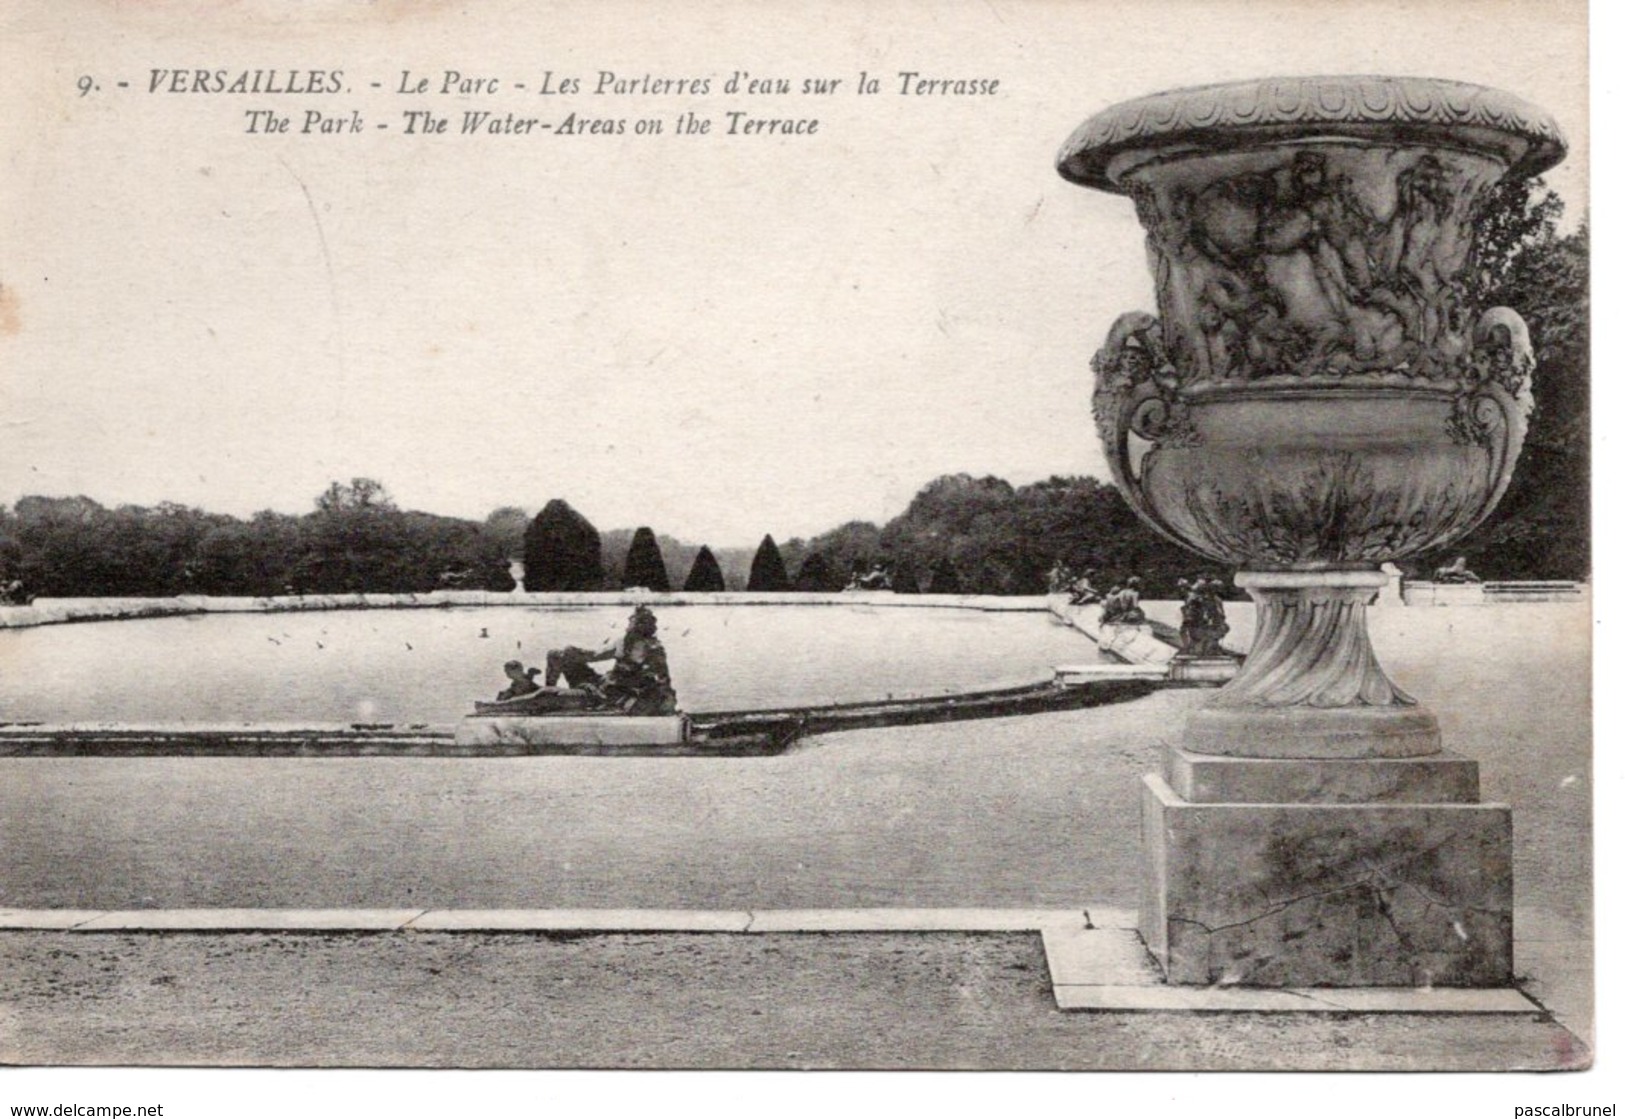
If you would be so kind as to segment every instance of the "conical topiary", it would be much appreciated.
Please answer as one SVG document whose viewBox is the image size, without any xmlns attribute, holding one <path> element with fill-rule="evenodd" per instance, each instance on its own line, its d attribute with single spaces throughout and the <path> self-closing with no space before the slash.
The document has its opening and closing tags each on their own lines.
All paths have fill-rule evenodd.
<svg viewBox="0 0 1625 1119">
<path fill-rule="evenodd" d="M 789 589 L 789 582 L 783 559 L 775 542 L 770 534 L 764 537 L 753 559 L 747 589 L 753 592 L 782 592 Z"/>
<path fill-rule="evenodd" d="M 683 588 L 685 592 L 720 592 L 726 589 L 723 573 L 718 562 L 708 546 L 702 546 L 695 558 Z"/>
<path fill-rule="evenodd" d="M 526 591 L 595 591 L 603 589 L 604 578 L 599 532 L 563 499 L 552 499 L 541 511 L 526 530 L 524 543 L 525 587 Z"/>
<path fill-rule="evenodd" d="M 669 579 L 656 537 L 651 528 L 644 526 L 635 531 L 628 553 L 622 581 L 623 588 L 641 587 L 652 591 L 665 592 L 670 590 Z"/>
</svg>

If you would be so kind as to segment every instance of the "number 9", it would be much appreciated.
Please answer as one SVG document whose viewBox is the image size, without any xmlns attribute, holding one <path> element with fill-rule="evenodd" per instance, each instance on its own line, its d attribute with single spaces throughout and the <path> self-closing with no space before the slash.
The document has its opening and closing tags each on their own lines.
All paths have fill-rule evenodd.
<svg viewBox="0 0 1625 1119">
<path fill-rule="evenodd" d="M 77 87 L 81 97 L 86 96 L 94 87 L 94 83 L 93 78 L 89 75 L 82 75 L 78 78 Z"/>
</svg>

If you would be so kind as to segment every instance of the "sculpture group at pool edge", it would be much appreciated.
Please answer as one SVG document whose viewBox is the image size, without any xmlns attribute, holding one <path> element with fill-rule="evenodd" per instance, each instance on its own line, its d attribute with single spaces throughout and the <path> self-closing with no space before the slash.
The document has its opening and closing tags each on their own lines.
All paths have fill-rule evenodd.
<svg viewBox="0 0 1625 1119">
<path fill-rule="evenodd" d="M 629 716 L 669 716 L 678 714 L 677 697 L 672 685 L 665 647 L 657 638 L 658 622 L 653 611 L 641 604 L 634 609 L 622 636 L 596 649 L 568 646 L 548 651 L 545 684 L 535 684 L 536 668 L 525 669 L 518 661 L 509 661 L 503 667 L 511 682 L 494 702 L 476 702 L 476 713 L 534 716 L 563 715 L 588 712 Z M 609 659 L 614 662 L 607 673 L 599 673 L 592 665 Z M 562 677 L 566 687 L 556 686 Z"/>
</svg>

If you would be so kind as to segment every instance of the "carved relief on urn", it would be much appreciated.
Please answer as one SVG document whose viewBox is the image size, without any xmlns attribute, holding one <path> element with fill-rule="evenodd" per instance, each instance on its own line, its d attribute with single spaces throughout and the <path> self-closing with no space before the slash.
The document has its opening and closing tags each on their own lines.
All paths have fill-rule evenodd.
<svg viewBox="0 0 1625 1119">
<path fill-rule="evenodd" d="M 1191 724 L 1190 749 L 1239 754 L 1291 749 L 1314 755 L 1416 755 L 1439 749 L 1434 721 L 1383 676 L 1365 636 L 1364 609 L 1384 581 L 1379 565 L 1443 546 L 1469 532 L 1495 507 L 1511 478 L 1532 408 L 1533 357 L 1525 324 L 1513 309 L 1472 307 L 1466 295 L 1476 217 L 1503 176 L 1538 174 L 1564 155 L 1563 135 L 1549 115 L 1506 93 L 1458 83 L 1414 78 L 1331 77 L 1273 79 L 1166 92 L 1115 106 L 1086 121 L 1063 146 L 1057 167 L 1072 182 L 1130 196 L 1144 228 L 1159 312 L 1121 315 L 1095 359 L 1094 414 L 1116 481 L 1138 513 L 1162 533 L 1212 559 L 1238 566 L 1261 611 L 1254 651 L 1239 674 Z M 1288 709 L 1299 709 L 1293 744 L 1258 745 L 1258 727 Z"/>
</svg>

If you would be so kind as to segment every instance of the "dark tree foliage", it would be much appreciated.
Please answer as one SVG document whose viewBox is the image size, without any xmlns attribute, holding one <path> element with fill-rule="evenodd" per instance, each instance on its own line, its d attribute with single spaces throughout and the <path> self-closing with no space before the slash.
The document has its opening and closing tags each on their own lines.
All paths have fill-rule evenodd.
<svg viewBox="0 0 1625 1119">
<path fill-rule="evenodd" d="M 726 589 L 722 571 L 715 557 L 708 546 L 701 546 L 690 570 L 683 589 L 688 592 L 720 592 Z"/>
<path fill-rule="evenodd" d="M 524 536 L 532 517 L 522 508 L 509 505 L 493 509 L 487 516 L 482 526 L 482 533 L 501 546 L 508 557 L 518 559 L 523 556 Z"/>
<path fill-rule="evenodd" d="M 333 481 L 316 500 L 316 510 L 321 513 L 336 513 L 365 510 L 393 510 L 397 507 L 383 484 L 373 479 L 357 476 L 348 484 Z"/>
<path fill-rule="evenodd" d="M 335 484 L 317 500 L 315 512 L 300 517 L 263 511 L 247 521 L 169 503 L 152 508 L 127 505 L 109 510 L 86 498 L 24 497 L 12 511 L 0 510 L 0 562 L 8 578 L 22 578 L 28 593 L 44 597 L 107 596 L 143 597 L 188 594 L 265 596 L 284 593 L 419 592 L 447 586 L 500 590 L 511 587 L 504 552 L 471 522 L 396 509 L 380 485 L 359 486 Z"/>
<path fill-rule="evenodd" d="M 792 540 L 783 548 L 788 567 L 793 555 L 801 558 L 795 562 L 802 563 L 814 553 L 821 555 L 829 577 L 828 590 L 837 591 L 845 587 L 849 576 L 869 571 L 874 558 L 882 554 L 881 528 L 866 521 L 850 521 L 820 535 L 811 541 Z"/>
<path fill-rule="evenodd" d="M 933 566 L 927 593 L 936 594 L 958 594 L 962 593 L 958 576 L 951 562 L 944 557 Z"/>
<path fill-rule="evenodd" d="M 604 588 L 600 533 L 563 499 L 552 499 L 538 514 L 525 534 L 525 587 L 527 591 L 596 591 Z"/>
<path fill-rule="evenodd" d="M 912 564 L 905 560 L 895 563 L 892 567 L 892 590 L 899 594 L 921 594 L 919 583 Z"/>
<path fill-rule="evenodd" d="M 1409 568 L 1423 579 L 1455 555 L 1465 555 L 1470 568 L 1486 579 L 1587 579 L 1590 573 L 1590 443 L 1589 227 L 1585 224 L 1566 236 L 1555 232 L 1562 202 L 1536 182 L 1505 185 L 1482 217 L 1475 278 L 1479 306 L 1510 306 L 1527 320 L 1537 363 L 1532 384 L 1536 405 L 1525 444 L 1507 493 L 1486 522 L 1457 546 L 1421 558 Z"/>
<path fill-rule="evenodd" d="M 799 592 L 824 593 L 840 590 L 843 585 L 838 575 L 833 571 L 821 552 L 814 551 L 808 554 L 799 567 L 792 586 L 793 590 Z"/>
<path fill-rule="evenodd" d="M 638 527 L 633 536 L 624 569 L 622 584 L 624 588 L 641 587 L 653 591 L 665 592 L 670 590 L 670 580 L 654 532 L 649 527 Z"/>
<path fill-rule="evenodd" d="M 418 593 L 445 587 L 496 589 L 509 582 L 505 557 L 496 545 L 469 521 L 398 509 L 381 483 L 358 477 L 348 485 L 334 483 L 317 499 L 315 512 L 299 520 L 293 532 L 296 544 L 281 586 L 268 590 L 315 594 L 358 593 Z"/>
<path fill-rule="evenodd" d="M 901 515 L 880 529 L 857 521 L 810 540 L 807 548 L 841 559 L 840 571 L 868 571 L 874 557 L 883 557 L 892 569 L 893 587 L 903 593 L 921 581 L 918 573 L 929 572 L 927 588 L 933 593 L 1038 594 L 1045 592 L 1047 573 L 1058 557 L 1077 570 L 1094 569 L 1105 579 L 1140 575 L 1148 586 L 1172 595 L 1177 580 L 1205 570 L 1199 558 L 1158 537 L 1134 515 L 1114 488 L 1093 478 L 1057 478 L 1018 488 L 998 478 L 950 474 L 928 484 Z"/>
<path fill-rule="evenodd" d="M 167 595 L 199 591 L 191 559 L 212 527 L 230 518 L 213 517 L 198 510 L 168 503 L 153 510 L 129 505 L 110 510 L 85 496 L 66 498 L 30 496 L 19 499 L 14 510 L 0 518 L 0 551 L 7 578 L 21 578 L 29 594 L 46 597 Z"/>
<path fill-rule="evenodd" d="M 282 586 L 268 590 L 321 594 L 370 592 L 385 593 L 417 593 L 444 587 L 490 587 L 506 580 L 505 560 L 474 523 L 399 509 L 381 482 L 357 477 L 347 484 L 334 482 L 316 499 L 314 512 L 293 525 L 294 555 L 282 554 L 287 561 Z"/>
<path fill-rule="evenodd" d="M 1518 258 L 1530 247 L 1550 243 L 1556 236 L 1557 223 L 1565 208 L 1561 199 L 1547 187 L 1543 179 L 1513 178 L 1504 179 L 1485 196 L 1473 218 L 1474 237 L 1473 254 L 1466 273 L 1465 292 L 1469 305 L 1485 307 L 1506 304 L 1501 298 Z"/>
<path fill-rule="evenodd" d="M 765 535 L 757 550 L 751 566 L 747 590 L 754 592 L 780 592 L 789 590 L 789 581 L 781 554 L 771 535 Z"/>
</svg>

